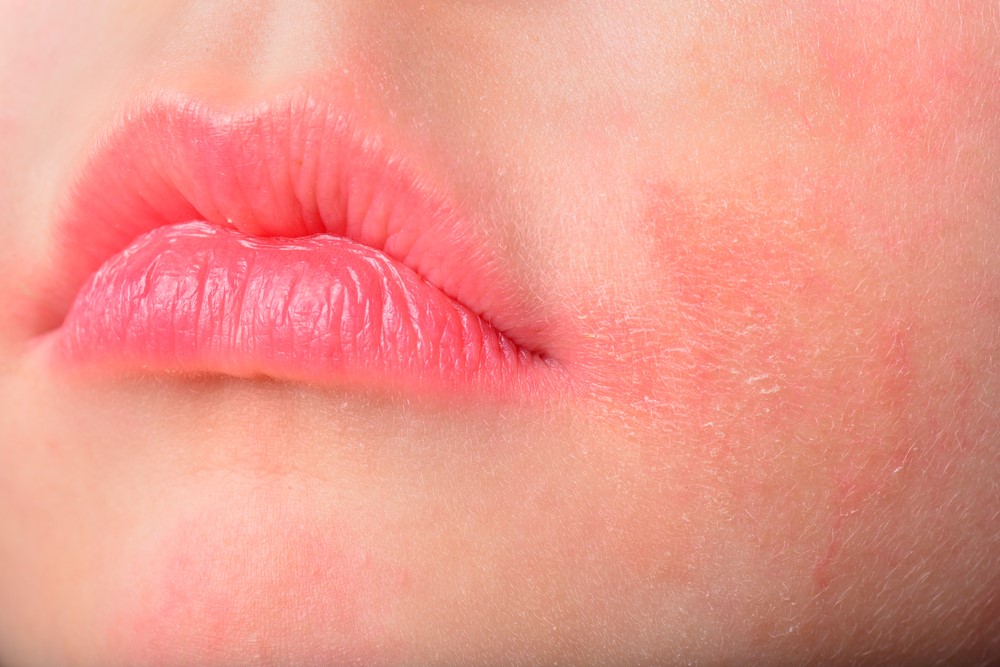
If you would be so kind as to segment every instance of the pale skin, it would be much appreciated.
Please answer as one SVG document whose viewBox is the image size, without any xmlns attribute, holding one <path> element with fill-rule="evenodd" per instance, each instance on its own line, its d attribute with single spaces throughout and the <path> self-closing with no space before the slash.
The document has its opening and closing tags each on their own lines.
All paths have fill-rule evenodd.
<svg viewBox="0 0 1000 667">
<path fill-rule="evenodd" d="M 1000 11 L 995 3 L 770 2 L 366 2 L 335 3 L 117 2 L 0 2 L 0 444 L 0 665 L 218 664 L 784 664 L 983 663 L 1000 658 L 1000 189 Z M 252 100 L 316 72 L 347 72 L 360 97 L 419 145 L 468 208 L 490 222 L 571 356 L 587 368 L 585 389 L 557 401 L 512 405 L 471 398 L 440 403 L 373 387 L 329 387 L 227 378 L 122 377 L 98 372 L 71 381 L 31 361 L 31 328 L 17 310 L 27 277 L 44 268 L 54 212 L 95 133 L 128 95 L 163 86 L 233 100 Z"/>
</svg>

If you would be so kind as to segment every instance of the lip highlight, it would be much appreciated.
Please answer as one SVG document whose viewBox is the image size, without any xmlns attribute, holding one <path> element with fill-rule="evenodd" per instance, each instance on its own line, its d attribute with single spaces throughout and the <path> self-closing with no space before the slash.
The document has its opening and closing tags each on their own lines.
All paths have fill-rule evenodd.
<svg viewBox="0 0 1000 667">
<path fill-rule="evenodd" d="M 39 320 L 45 345 L 62 364 L 88 364 L 121 371 L 203 373 L 327 383 L 356 380 L 462 393 L 470 388 L 514 397 L 556 391 L 563 370 L 546 352 L 542 318 L 511 273 L 503 251 L 476 220 L 462 215 L 416 160 L 388 148 L 382 134 L 360 124 L 348 105 L 299 91 L 254 106 L 214 107 L 177 95 L 162 95 L 129 108 L 104 136 L 69 198 L 56 229 L 55 270 L 45 285 Z"/>
</svg>

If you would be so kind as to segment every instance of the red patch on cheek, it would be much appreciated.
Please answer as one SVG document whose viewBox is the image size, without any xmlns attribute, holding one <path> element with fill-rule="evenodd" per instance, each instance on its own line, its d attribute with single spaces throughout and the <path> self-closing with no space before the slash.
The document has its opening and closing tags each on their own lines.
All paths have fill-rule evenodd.
<svg viewBox="0 0 1000 667">
<path fill-rule="evenodd" d="M 135 665 L 187 664 L 302 664 L 373 663 L 386 647 L 379 639 L 381 617 L 406 577 L 376 557 L 345 526 L 306 523 L 293 517 L 264 517 L 243 513 L 237 517 L 199 516 L 184 519 L 130 562 L 134 569 L 125 584 L 126 592 L 118 620 L 111 629 L 112 652 Z"/>
<path fill-rule="evenodd" d="M 652 260 L 658 280 L 657 296 L 648 300 L 653 320 L 648 327 L 646 358 L 658 361 L 649 367 L 651 377 L 673 396 L 673 404 L 695 409 L 691 417 L 700 425 L 711 420 L 721 405 L 746 394 L 759 399 L 777 395 L 784 387 L 780 378 L 796 365 L 802 341 L 791 321 L 797 307 L 808 300 L 825 299 L 831 289 L 822 272 L 811 267 L 808 255 L 797 247 L 786 230 L 773 228 L 760 219 L 763 214 L 747 202 L 697 201 L 683 196 L 664 186 L 654 193 L 646 217 L 654 239 Z M 654 384 L 645 391 L 656 392 Z"/>
<path fill-rule="evenodd" d="M 948 110 L 956 97 L 969 89 L 978 64 L 969 30 L 962 24 L 977 25 L 986 18 L 972 5 L 922 3 L 905 8 L 884 3 L 831 0 L 817 0 L 808 15 L 814 19 L 801 30 L 803 48 L 815 52 L 817 66 L 839 101 L 838 119 L 850 138 L 888 142 L 895 157 L 904 160 L 933 149 L 935 143 L 927 140 L 939 118 L 949 118 Z"/>
</svg>

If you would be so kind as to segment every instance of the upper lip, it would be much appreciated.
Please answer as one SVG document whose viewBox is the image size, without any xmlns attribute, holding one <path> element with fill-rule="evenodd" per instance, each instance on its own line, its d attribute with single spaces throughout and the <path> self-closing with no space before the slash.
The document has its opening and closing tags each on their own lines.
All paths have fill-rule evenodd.
<svg viewBox="0 0 1000 667">
<path fill-rule="evenodd" d="M 461 213 L 446 190 L 414 156 L 393 145 L 352 104 L 312 90 L 300 89 L 254 104 L 214 106 L 177 92 L 161 92 L 131 102 L 104 131 L 62 206 L 56 225 L 53 265 L 56 269 L 45 285 L 37 329 L 44 332 L 59 327 L 81 286 L 102 264 L 141 235 L 161 226 L 198 219 L 258 236 L 293 237 L 321 233 L 336 234 L 377 249 L 405 265 L 508 337 L 516 346 L 548 359 L 542 319 L 514 278 L 508 262 L 477 221 Z"/>
</svg>

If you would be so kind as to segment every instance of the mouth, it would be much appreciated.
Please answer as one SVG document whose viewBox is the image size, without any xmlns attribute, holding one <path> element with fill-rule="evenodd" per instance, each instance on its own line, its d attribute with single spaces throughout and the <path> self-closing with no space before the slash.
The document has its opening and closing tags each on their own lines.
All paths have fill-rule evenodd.
<svg viewBox="0 0 1000 667">
<path fill-rule="evenodd" d="M 303 89 L 258 104 L 235 107 L 214 106 L 173 93 L 136 101 L 104 132 L 62 208 L 55 227 L 51 275 L 45 276 L 38 316 L 39 342 L 51 360 L 62 367 L 145 373 L 213 374 L 271 378 L 322 384 L 370 383 L 460 394 L 472 390 L 513 398 L 556 391 L 565 380 L 563 365 L 547 352 L 545 317 L 516 276 L 510 252 L 485 231 L 482 222 L 465 214 L 429 169 L 349 105 Z"/>
</svg>

